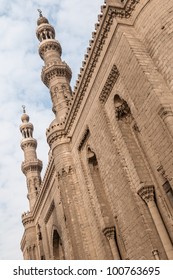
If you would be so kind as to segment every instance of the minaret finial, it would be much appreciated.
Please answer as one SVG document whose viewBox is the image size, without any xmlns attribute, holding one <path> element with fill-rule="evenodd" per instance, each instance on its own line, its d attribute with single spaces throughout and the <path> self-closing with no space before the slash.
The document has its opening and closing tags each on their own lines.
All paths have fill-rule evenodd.
<svg viewBox="0 0 173 280">
<path fill-rule="evenodd" d="M 39 16 L 42 17 L 43 17 L 41 9 L 37 9 L 38 13 L 39 11 Z"/>
<path fill-rule="evenodd" d="M 23 113 L 26 113 L 26 106 L 24 105 L 22 105 L 23 111 Z"/>
</svg>

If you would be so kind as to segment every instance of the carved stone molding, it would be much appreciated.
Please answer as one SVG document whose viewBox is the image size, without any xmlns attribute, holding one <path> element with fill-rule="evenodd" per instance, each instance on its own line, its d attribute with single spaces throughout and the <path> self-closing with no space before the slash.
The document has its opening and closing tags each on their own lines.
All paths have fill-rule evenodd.
<svg viewBox="0 0 173 280">
<path fill-rule="evenodd" d="M 128 18 L 130 17 L 137 4 L 141 0 L 128 0 L 130 1 L 126 1 L 125 5 L 121 8 L 121 7 L 112 6 L 108 8 L 108 12 L 106 16 L 104 17 L 104 21 L 103 25 L 100 24 L 97 26 L 101 26 L 101 31 L 99 27 L 97 28 L 97 32 L 93 32 L 92 37 L 90 41 L 90 45 L 88 49 L 88 53 L 85 56 L 85 67 L 82 68 L 82 72 L 80 73 L 79 78 L 76 83 L 75 89 L 76 95 L 75 101 L 71 110 L 71 113 L 67 121 L 67 133 L 70 131 L 75 119 L 78 112 L 84 96 L 92 76 L 97 63 L 109 32 L 112 24 L 115 17 Z M 103 19 L 103 15 L 102 14 L 99 18 L 99 19 Z M 103 6 L 103 10 L 106 10 L 106 6 Z"/>
<path fill-rule="evenodd" d="M 47 223 L 55 207 L 54 199 L 51 203 L 51 204 L 49 208 L 45 217 L 44 222 Z"/>
<path fill-rule="evenodd" d="M 150 201 L 154 201 L 154 186 L 152 185 L 146 185 L 148 186 L 144 186 L 139 189 L 138 194 L 148 205 L 149 200 Z"/>
<path fill-rule="evenodd" d="M 113 14 L 114 17 L 127 18 L 129 18 L 132 14 L 132 13 L 134 10 L 138 2 L 139 4 L 140 0 L 127 0 L 124 6 L 125 7 L 110 7 L 109 12 L 109 14 Z"/>
<path fill-rule="evenodd" d="M 104 234 L 108 240 L 113 239 L 115 239 L 115 227 L 114 226 L 112 227 L 106 227 L 103 231 Z"/>
<path fill-rule="evenodd" d="M 80 143 L 78 147 L 79 152 L 80 151 L 87 140 L 90 134 L 89 128 L 87 127 L 84 132 L 80 141 Z"/>
<path fill-rule="evenodd" d="M 45 51 L 46 52 L 52 50 L 57 51 L 61 57 L 62 51 L 62 50 L 61 46 L 59 42 L 55 40 L 53 40 L 47 41 L 47 40 L 39 46 L 39 54 L 43 60 L 44 58 Z"/>
<path fill-rule="evenodd" d="M 71 165 L 66 167 L 65 167 L 61 169 L 58 173 L 58 179 L 63 179 L 61 178 L 65 177 L 73 172 L 74 170 Z"/>
<path fill-rule="evenodd" d="M 51 79 L 53 79 L 57 77 L 66 77 L 70 84 L 72 73 L 70 67 L 64 62 L 61 64 L 57 64 L 57 62 L 52 62 L 54 63 L 49 63 L 49 64 L 43 67 L 41 77 L 44 84 L 49 88 L 49 86 Z"/>
<path fill-rule="evenodd" d="M 21 141 L 21 147 L 24 151 L 25 148 L 31 147 L 36 149 L 37 147 L 37 141 L 36 140 L 31 138 L 29 140 L 28 138 Z"/>
<path fill-rule="evenodd" d="M 119 72 L 116 66 L 117 65 L 113 65 L 113 66 L 110 73 L 108 77 L 101 93 L 99 97 L 100 102 L 103 104 L 106 102 L 116 82 L 119 76 Z"/>
<path fill-rule="evenodd" d="M 70 141 L 70 137 L 69 137 L 65 134 L 64 130 L 59 130 L 58 132 L 58 129 L 54 131 L 54 130 L 53 128 L 51 132 L 51 129 L 49 129 L 49 134 L 48 132 L 46 133 L 47 137 L 47 141 L 50 147 L 52 147 L 53 144 L 57 141 L 58 141 L 57 144 L 58 146 L 58 142 L 60 144 L 65 143 L 69 143 Z M 63 126 L 61 125 L 61 123 L 59 127 Z"/>
</svg>

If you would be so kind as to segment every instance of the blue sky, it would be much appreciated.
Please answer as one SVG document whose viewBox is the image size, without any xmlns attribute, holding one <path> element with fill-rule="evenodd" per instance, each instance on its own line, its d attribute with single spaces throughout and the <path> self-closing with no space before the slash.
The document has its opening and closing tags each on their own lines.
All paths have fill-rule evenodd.
<svg viewBox="0 0 173 280">
<path fill-rule="evenodd" d="M 21 214 L 28 210 L 27 192 L 26 188 L 25 177 L 21 171 L 21 163 L 23 159 L 23 153 L 20 147 L 21 135 L 19 130 L 19 126 L 21 122 L 20 118 L 22 113 L 22 105 L 25 104 L 27 112 L 30 116 L 30 120 L 34 125 L 35 130 L 34 135 L 38 142 L 37 154 L 39 159 L 43 161 L 44 166 L 43 175 L 48 159 L 48 146 L 46 140 L 45 131 L 49 124 L 53 120 L 52 105 L 50 99 L 49 90 L 45 87 L 41 81 L 40 75 L 43 62 L 38 54 L 38 47 L 39 43 L 35 35 L 36 23 L 38 16 L 37 8 L 40 8 L 51 24 L 55 27 L 56 33 L 56 37 L 61 44 L 63 51 L 62 59 L 66 61 L 71 68 L 73 73 L 73 77 L 71 85 L 74 86 L 88 43 L 91 38 L 91 34 L 94 29 L 94 25 L 97 21 L 97 16 L 100 12 L 100 7 L 105 1 L 101 0 L 12 0 L 0 0 L 0 104 L 0 209 L 0 259 L 11 259 L 13 260 L 22 259 L 22 255 L 20 251 L 20 242 L 23 232 L 23 227 L 21 221 Z"/>
</svg>

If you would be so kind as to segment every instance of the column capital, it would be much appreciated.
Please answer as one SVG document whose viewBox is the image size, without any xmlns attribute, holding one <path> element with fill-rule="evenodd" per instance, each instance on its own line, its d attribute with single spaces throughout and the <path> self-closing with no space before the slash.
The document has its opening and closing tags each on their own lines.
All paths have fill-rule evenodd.
<svg viewBox="0 0 173 280">
<path fill-rule="evenodd" d="M 149 200 L 150 201 L 154 201 L 154 186 L 152 185 L 145 185 L 147 186 L 143 186 L 139 189 L 138 194 L 148 205 Z"/>
<path fill-rule="evenodd" d="M 115 239 L 115 227 L 113 226 L 111 227 L 106 227 L 103 231 L 104 234 L 108 240 L 113 239 Z"/>
</svg>

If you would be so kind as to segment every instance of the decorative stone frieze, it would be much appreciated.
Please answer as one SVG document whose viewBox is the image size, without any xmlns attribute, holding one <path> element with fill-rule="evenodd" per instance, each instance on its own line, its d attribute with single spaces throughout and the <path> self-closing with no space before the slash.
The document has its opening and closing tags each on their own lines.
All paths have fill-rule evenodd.
<svg viewBox="0 0 173 280">
<path fill-rule="evenodd" d="M 110 73 L 108 77 L 101 93 L 99 97 L 100 102 L 103 104 L 106 102 L 116 82 L 119 76 L 119 72 L 116 66 L 117 65 L 113 65 L 113 66 Z"/>
<path fill-rule="evenodd" d="M 113 17 L 128 18 L 132 15 L 132 13 L 134 10 L 138 2 L 139 4 L 140 0 L 128 0 L 126 1 L 122 1 L 120 2 L 124 2 L 124 6 L 122 7 L 110 7 L 109 10 L 109 14 L 115 16 Z"/>
</svg>

